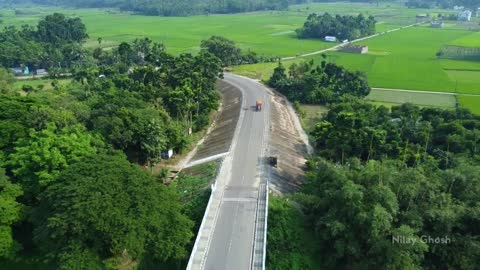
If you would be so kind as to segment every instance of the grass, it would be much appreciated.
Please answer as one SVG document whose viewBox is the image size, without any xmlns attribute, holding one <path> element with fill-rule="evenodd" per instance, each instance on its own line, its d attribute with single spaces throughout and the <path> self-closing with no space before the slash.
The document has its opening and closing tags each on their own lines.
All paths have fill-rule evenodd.
<svg viewBox="0 0 480 270">
<path fill-rule="evenodd" d="M 463 46 L 468 47 L 480 47 L 480 32 L 475 32 L 471 34 L 457 39 L 452 41 L 449 45 Z"/>
<path fill-rule="evenodd" d="M 423 27 L 414 27 L 371 39 L 360 43 L 369 46 L 369 53 L 364 55 L 339 52 L 327 52 L 328 61 L 342 65 L 351 70 L 358 70 L 366 73 L 371 86 L 376 87 L 420 90 L 465 93 L 472 94 L 480 93 L 477 81 L 480 76 L 480 62 L 438 59 L 435 55 L 442 45 L 461 37 L 470 35 L 471 31 L 454 29 L 435 29 Z M 277 63 L 262 63 L 260 64 L 239 66 L 234 68 L 233 72 L 248 76 L 261 75 L 264 80 L 268 79 Z M 313 59 L 318 64 L 321 60 L 320 54 L 315 56 L 283 62 L 287 66 L 295 62 Z M 475 72 L 449 72 L 450 69 L 461 70 L 471 70 Z"/>
<path fill-rule="evenodd" d="M 54 88 L 51 84 L 53 80 L 51 79 L 33 79 L 31 80 L 19 80 L 15 81 L 13 85 L 15 90 L 22 90 L 22 86 L 24 85 L 28 85 L 33 86 L 36 90 L 38 86 L 43 86 L 42 90 L 50 90 Z M 57 80 L 60 86 L 61 85 L 65 85 L 72 81 L 69 79 L 59 79 L 61 80 Z"/>
<path fill-rule="evenodd" d="M 49 270 L 53 268 L 47 264 L 41 262 L 41 259 L 36 257 L 21 257 L 17 256 L 17 258 L 13 261 L 2 259 L 4 260 L 0 260 L 0 269 L 5 270 L 33 270 L 31 269 L 40 270 Z"/>
<path fill-rule="evenodd" d="M 322 116 L 328 112 L 328 110 L 325 106 L 317 105 L 310 105 L 302 104 L 303 105 L 300 105 L 301 114 L 300 112 L 302 126 L 303 126 L 308 135 L 312 131 L 317 123 L 321 120 Z"/>
<path fill-rule="evenodd" d="M 413 27 L 368 40 L 361 43 L 369 46 L 369 53 L 364 55 L 339 52 L 327 52 L 328 61 L 342 65 L 351 70 L 358 70 L 364 72 L 367 76 L 369 84 L 373 87 L 420 90 L 442 92 L 450 92 L 460 94 L 480 94 L 480 62 L 444 59 L 436 59 L 435 54 L 443 45 L 472 35 L 471 31 L 456 29 L 435 29 L 424 27 Z M 395 103 L 410 102 L 424 106 L 453 107 L 454 103 L 452 96 L 430 94 L 421 95 L 413 93 L 391 93 L 380 95 L 374 91 L 368 99 L 380 102 Z M 233 68 L 233 72 L 246 76 L 267 80 L 276 66 L 276 63 L 263 63 L 259 64 L 238 66 Z M 321 59 L 320 55 L 287 61 L 283 63 L 287 68 L 293 63 L 313 59 L 316 64 L 320 63 Z M 480 102 L 465 102 L 460 105 L 475 111 L 480 106 Z"/>
<path fill-rule="evenodd" d="M 97 38 L 102 37 L 102 47 L 109 47 L 117 45 L 122 41 L 131 41 L 136 38 L 147 37 L 159 42 L 163 42 L 171 53 L 198 52 L 200 41 L 214 35 L 222 35 L 235 41 L 242 48 L 246 50 L 250 49 L 264 55 L 275 56 L 288 56 L 320 50 L 332 46 L 332 44 L 316 40 L 300 40 L 296 38 L 294 30 L 302 26 L 309 13 L 316 12 L 329 12 L 333 14 L 355 14 L 362 13 L 375 16 L 379 22 L 377 31 L 382 32 L 402 25 L 406 25 L 415 22 L 415 15 L 419 13 L 426 13 L 426 10 L 407 9 L 404 5 L 395 3 L 383 3 L 378 6 L 366 3 L 338 3 L 314 3 L 302 5 L 294 5 L 287 11 L 268 11 L 223 15 L 206 15 L 187 17 L 163 17 L 134 15 L 113 10 L 87 9 L 71 9 L 51 7 L 27 6 L 19 8 L 27 14 L 16 16 L 12 9 L 4 9 L 0 12 L 5 25 L 9 24 L 19 26 L 23 24 L 34 24 L 42 17 L 53 12 L 62 12 L 69 15 L 80 17 L 86 25 L 90 36 L 86 46 L 91 47 L 99 46 Z M 429 10 L 433 14 L 436 10 Z M 449 11 L 440 11 L 445 14 Z"/>
<path fill-rule="evenodd" d="M 467 108 L 468 108 L 474 113 L 480 115 L 480 96 L 458 96 L 458 100 L 461 106 Z"/>
<path fill-rule="evenodd" d="M 455 108 L 456 104 L 456 100 L 455 96 L 451 95 L 442 94 L 426 93 L 413 92 L 393 91 L 386 90 L 372 89 L 371 93 L 367 96 L 367 100 L 391 104 L 395 104 L 410 103 L 421 106 L 432 106 L 448 108 Z"/>
</svg>

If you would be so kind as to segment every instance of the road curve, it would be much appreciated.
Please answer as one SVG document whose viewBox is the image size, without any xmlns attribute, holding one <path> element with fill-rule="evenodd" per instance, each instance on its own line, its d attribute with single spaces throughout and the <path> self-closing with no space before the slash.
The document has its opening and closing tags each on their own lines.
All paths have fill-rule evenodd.
<svg viewBox="0 0 480 270">
<path fill-rule="evenodd" d="M 230 151 L 223 161 L 209 205 L 202 223 L 202 228 L 197 237 L 196 243 L 187 269 L 226 270 L 248 270 L 252 268 L 254 252 L 254 245 L 259 195 L 259 188 L 266 180 L 263 176 L 263 155 L 265 148 L 270 107 L 269 90 L 261 84 L 251 79 L 226 73 L 223 80 L 239 89 L 243 94 L 241 113 L 238 122 Z M 263 102 L 262 112 L 255 112 L 255 101 L 260 98 Z"/>
</svg>

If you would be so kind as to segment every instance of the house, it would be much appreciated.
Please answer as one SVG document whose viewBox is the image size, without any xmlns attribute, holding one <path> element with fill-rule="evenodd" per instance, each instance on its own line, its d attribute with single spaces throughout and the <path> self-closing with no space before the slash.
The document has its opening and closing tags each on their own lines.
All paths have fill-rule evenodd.
<svg viewBox="0 0 480 270">
<path fill-rule="evenodd" d="M 164 159 L 170 159 L 173 155 L 173 149 L 169 149 L 168 151 L 165 151 L 161 153 L 161 157 Z"/>
<path fill-rule="evenodd" d="M 48 72 L 44 69 L 37 69 L 36 71 L 36 75 L 39 76 L 47 76 L 48 74 Z"/>
<path fill-rule="evenodd" d="M 423 13 L 421 14 L 417 14 L 416 16 L 416 20 L 417 24 L 419 22 L 424 22 L 429 20 L 430 19 L 430 15 L 428 14 Z"/>
<path fill-rule="evenodd" d="M 465 10 L 461 12 L 460 12 L 457 17 L 459 21 L 469 21 L 471 20 L 472 12 L 469 10 Z"/>
<path fill-rule="evenodd" d="M 22 76 L 23 74 L 23 69 L 19 67 L 15 67 L 17 68 L 10 68 L 10 71 L 16 76 Z"/>
<path fill-rule="evenodd" d="M 353 53 L 364 54 L 368 53 L 368 46 L 358 45 L 348 44 L 346 45 L 341 47 L 340 50 L 340 51 Z"/>
<path fill-rule="evenodd" d="M 337 40 L 337 38 L 333 36 L 325 36 L 325 41 L 330 42 L 336 42 Z"/>
<path fill-rule="evenodd" d="M 29 68 L 27 67 L 24 68 L 20 67 L 16 67 L 14 68 L 10 68 L 10 71 L 16 76 L 28 76 L 30 73 Z"/>
<path fill-rule="evenodd" d="M 464 6 L 457 6 L 455 5 L 453 9 L 456 10 L 463 10 L 464 8 Z"/>
<path fill-rule="evenodd" d="M 437 22 L 432 22 L 430 26 L 433 28 L 443 28 L 444 24 L 442 21 L 435 21 Z"/>
</svg>

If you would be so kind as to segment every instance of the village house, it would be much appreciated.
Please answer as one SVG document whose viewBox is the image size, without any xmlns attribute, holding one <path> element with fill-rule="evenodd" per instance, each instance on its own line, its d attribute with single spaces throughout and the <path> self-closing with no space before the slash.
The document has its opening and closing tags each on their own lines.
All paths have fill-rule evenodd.
<svg viewBox="0 0 480 270">
<path fill-rule="evenodd" d="M 325 41 L 330 42 L 336 42 L 337 40 L 337 38 L 333 36 L 325 36 Z"/>
<path fill-rule="evenodd" d="M 458 20 L 461 21 L 469 21 L 471 20 L 472 12 L 469 10 L 465 10 L 461 12 L 458 15 Z"/>
<path fill-rule="evenodd" d="M 430 26 L 433 28 L 443 28 L 444 24 L 443 21 L 434 21 L 436 22 L 432 22 Z"/>
<path fill-rule="evenodd" d="M 360 45 L 347 44 L 347 45 L 341 47 L 340 50 L 340 51 L 353 53 L 364 54 L 368 53 L 368 46 Z"/>
</svg>

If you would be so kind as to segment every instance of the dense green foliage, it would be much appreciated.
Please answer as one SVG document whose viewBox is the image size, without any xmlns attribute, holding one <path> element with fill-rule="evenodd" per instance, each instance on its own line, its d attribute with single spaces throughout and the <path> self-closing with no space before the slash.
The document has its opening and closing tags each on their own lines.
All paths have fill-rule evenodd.
<svg viewBox="0 0 480 270">
<path fill-rule="evenodd" d="M 300 192 L 292 196 L 306 217 L 306 231 L 314 234 L 315 246 L 319 251 L 311 257 L 318 258 L 322 269 L 444 269 L 476 269 L 480 252 L 480 233 L 478 229 L 480 222 L 479 196 L 480 132 L 480 118 L 464 110 L 447 110 L 431 108 L 421 108 L 408 104 L 388 108 L 382 106 L 378 107 L 360 100 L 350 99 L 348 101 L 331 105 L 327 114 L 311 133 L 318 155 L 307 162 L 307 181 Z M 294 259 L 286 261 L 282 258 L 274 261 L 272 265 L 282 261 L 285 267 L 276 269 L 288 269 L 297 263 Z M 292 236 L 283 235 L 269 244 L 275 246 Z M 291 214 L 285 210 L 280 216 L 287 217 Z M 278 234 L 278 228 L 271 233 Z"/>
<path fill-rule="evenodd" d="M 341 40 L 351 40 L 370 35 L 375 34 L 375 27 L 376 21 L 373 16 L 365 17 L 362 13 L 355 17 L 355 16 L 346 15 L 343 16 L 339 15 L 333 16 L 328 13 L 321 14 L 312 13 L 308 17 L 302 28 L 296 29 L 297 36 L 300 38 L 318 38 L 322 39 L 326 36 L 334 36 Z"/>
<path fill-rule="evenodd" d="M 451 111 L 432 108 L 421 108 L 409 104 L 393 107 L 391 111 L 384 107 L 376 107 L 370 104 L 361 102 L 351 102 L 331 106 L 330 110 L 321 122 L 317 124 L 312 134 L 315 139 L 316 146 L 322 156 L 337 162 L 344 162 L 347 157 L 355 157 L 365 161 L 372 159 L 399 159 L 411 166 L 428 159 L 433 158 L 441 162 L 442 168 L 452 166 L 451 156 L 455 154 L 465 154 L 473 157 L 479 153 L 480 147 L 480 118 L 464 110 Z"/>
<path fill-rule="evenodd" d="M 147 256 L 163 261 L 171 258 L 176 259 L 184 258 L 186 254 L 185 245 L 189 243 L 192 234 L 190 230 L 192 223 L 181 212 L 181 205 L 174 191 L 154 181 L 152 177 L 127 161 L 122 154 L 100 154 L 85 159 L 70 166 L 62 172 L 55 183 L 49 186 L 41 196 L 42 206 L 37 209 L 33 215 L 34 223 L 37 224 L 34 234 L 35 240 L 43 250 L 59 261 L 60 269 L 71 269 L 74 264 L 76 269 L 103 269 L 103 264 L 112 263 L 108 260 L 100 264 L 102 260 L 113 258 L 122 261 L 141 261 L 142 257 Z"/>
<path fill-rule="evenodd" d="M 275 69 L 267 84 L 275 88 L 280 92 L 285 95 L 291 100 L 311 104 L 323 104 L 337 102 L 348 96 L 354 96 L 363 98 L 369 94 L 370 90 L 364 74 L 357 72 L 348 71 L 344 68 L 333 63 L 326 63 L 326 61 L 322 61 L 321 65 L 314 67 L 313 61 L 297 64 L 295 63 L 289 66 L 288 76 L 285 69 L 281 63 Z"/>
<path fill-rule="evenodd" d="M 314 242 L 310 236 L 305 234 L 307 223 L 305 215 L 289 201 L 274 197 L 270 197 L 269 202 L 268 225 L 267 269 L 272 270 L 311 270 L 315 269 L 315 259 L 317 250 Z"/>
<path fill-rule="evenodd" d="M 271 58 L 259 57 L 254 51 L 249 51 L 245 53 L 239 48 L 235 44 L 233 41 L 221 36 L 213 36 L 206 40 L 201 41 L 201 50 L 208 52 L 214 55 L 219 58 L 222 62 L 224 66 L 229 66 L 243 64 L 252 64 L 260 62 L 272 62 L 276 60 L 276 58 L 270 57 Z"/>
<path fill-rule="evenodd" d="M 69 67 L 73 80 L 61 84 L 54 79 L 49 88 L 23 86 L 20 94 L 14 87 L 13 75 L 0 68 L 0 169 L 0 191 L 0 260 L 11 259 L 28 254 L 34 254 L 56 269 L 158 269 L 159 265 L 179 266 L 188 254 L 188 249 L 196 228 L 190 218 L 197 220 L 200 215 L 207 192 L 186 207 L 184 198 L 180 197 L 174 186 L 166 187 L 140 166 L 156 166 L 162 152 L 172 149 L 178 154 L 192 142 L 188 131 L 198 132 L 208 125 L 210 112 L 218 107 L 219 95 L 215 88 L 216 80 L 222 76 L 221 60 L 206 51 L 195 56 L 188 54 L 173 56 L 167 53 L 164 46 L 145 38 L 129 43 L 124 42 L 112 50 L 97 49 L 84 52 L 82 59 L 90 59 Z M 58 13 L 39 23 L 38 28 L 23 27 L 21 31 L 10 28 L 21 37 L 30 28 L 31 42 L 55 47 L 80 46 L 85 36 L 80 19 L 68 19 Z M 12 48 L 17 49 L 22 45 L 12 42 Z M 17 55 L 5 55 L 10 61 Z"/>
<path fill-rule="evenodd" d="M 351 159 L 344 165 L 335 164 L 319 159 L 310 161 L 309 181 L 304 188 L 304 198 L 299 199 L 303 204 L 309 217 L 311 229 L 315 231 L 320 250 L 319 255 L 324 265 L 324 269 L 423 269 L 475 269 L 480 255 L 478 226 L 480 222 L 478 199 L 479 176 L 478 162 L 459 158 L 451 168 L 444 170 L 439 168 L 433 159 L 413 167 L 406 167 L 401 160 L 370 161 L 363 165 L 356 159 Z"/>
<path fill-rule="evenodd" d="M 26 25 L 19 29 L 12 26 L 5 27 L 0 33 L 0 65 L 6 68 L 21 67 L 29 67 L 30 69 L 43 68 L 66 68 L 79 65 L 87 61 L 84 50 L 80 45 L 88 37 L 85 26 L 79 18 L 67 18 L 62 14 L 55 13 L 47 16 L 39 22 L 36 28 Z"/>
<path fill-rule="evenodd" d="M 20 185 L 11 183 L 10 179 L 5 174 L 5 170 L 0 167 L 0 210 L 1 208 L 0 217 L 0 258 L 13 258 L 20 247 L 18 243 L 13 238 L 11 225 L 17 222 L 21 219 L 23 210 L 23 205 L 16 201 L 17 198 L 22 195 L 22 190 Z"/>
</svg>

